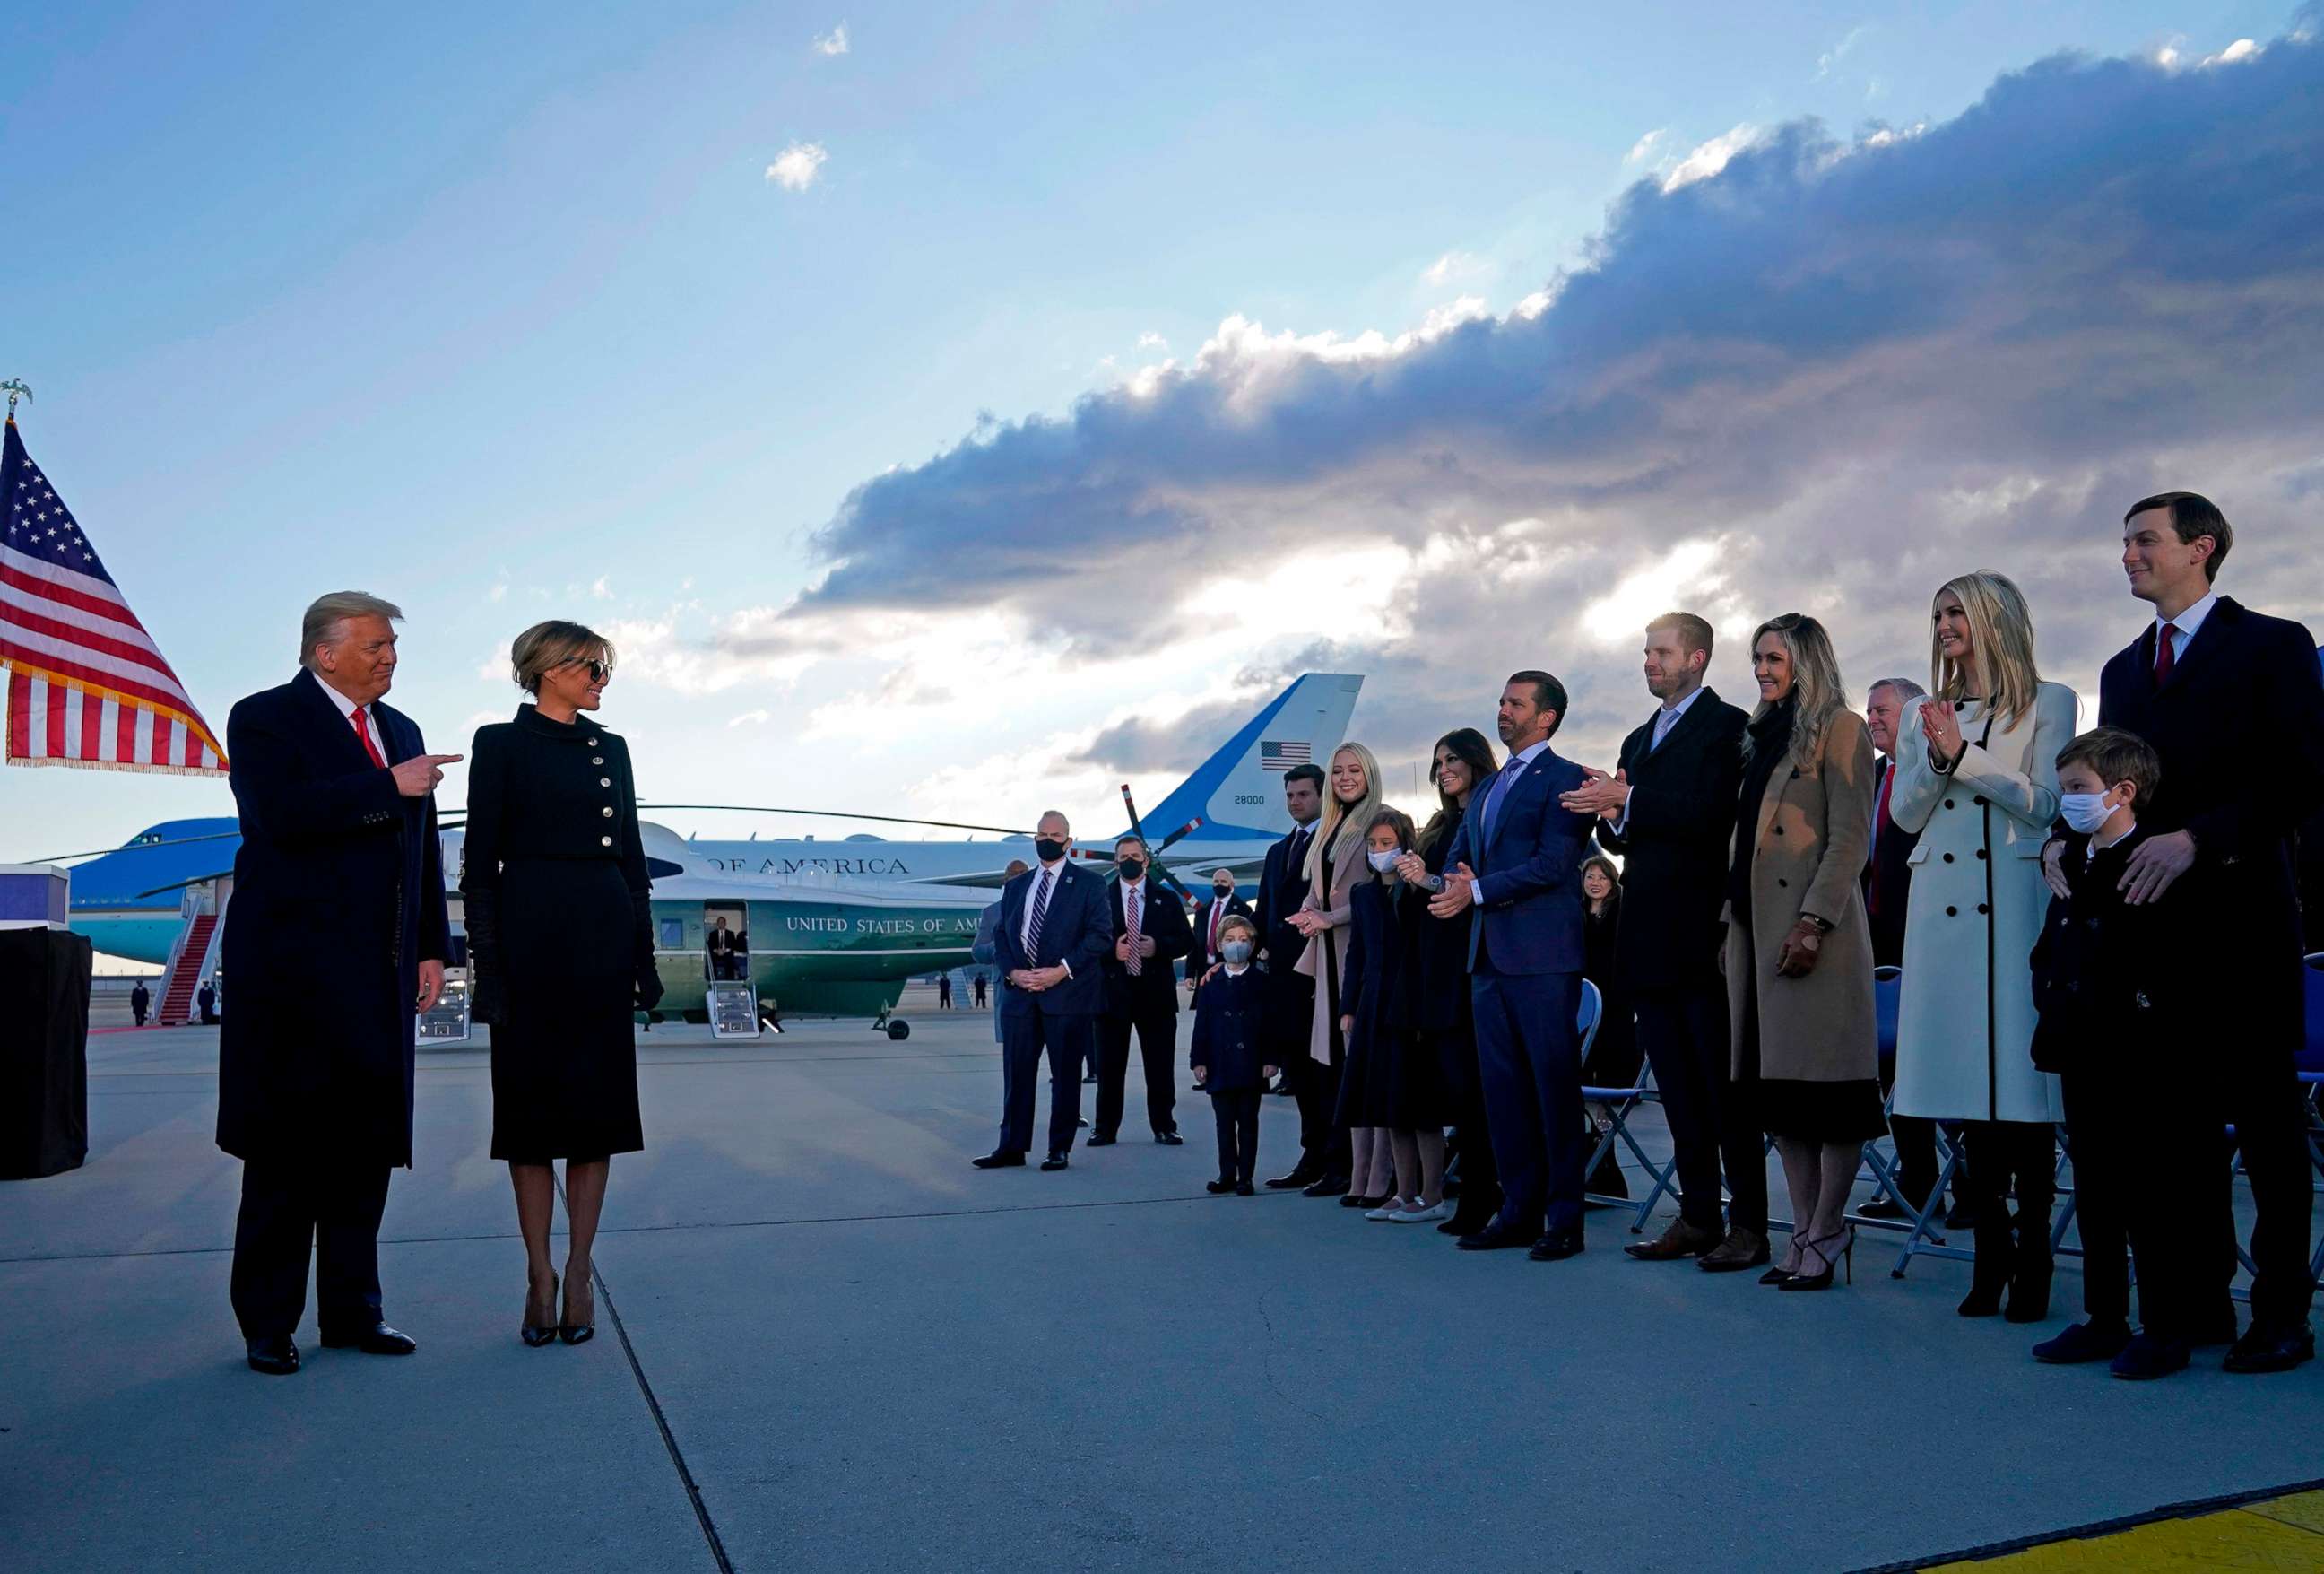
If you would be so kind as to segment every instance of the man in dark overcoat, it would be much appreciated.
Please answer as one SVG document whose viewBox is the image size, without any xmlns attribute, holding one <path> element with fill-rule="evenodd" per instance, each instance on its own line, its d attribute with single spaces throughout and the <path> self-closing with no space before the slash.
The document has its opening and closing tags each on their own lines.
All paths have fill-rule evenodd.
<svg viewBox="0 0 2324 1574">
<path fill-rule="evenodd" d="M 293 1333 L 303 1314 L 311 1247 L 321 1343 L 375 1354 L 411 1354 L 417 1344 L 384 1323 L 375 1244 L 392 1168 L 411 1164 L 415 1021 L 442 993 L 448 931 L 433 789 L 455 755 L 429 755 L 416 724 L 381 702 L 395 672 L 397 607 L 365 594 L 341 591 L 309 606 L 302 627 L 301 671 L 290 682 L 242 699 L 228 718 L 228 751 L 242 838 L 222 941 L 235 980 L 236 1007 L 221 1030 L 217 1144 L 245 1162 L 231 1286 L 252 1368 L 286 1375 L 300 1366 Z M 317 912 L 331 913 L 333 965 L 326 974 L 311 962 Z"/>
</svg>

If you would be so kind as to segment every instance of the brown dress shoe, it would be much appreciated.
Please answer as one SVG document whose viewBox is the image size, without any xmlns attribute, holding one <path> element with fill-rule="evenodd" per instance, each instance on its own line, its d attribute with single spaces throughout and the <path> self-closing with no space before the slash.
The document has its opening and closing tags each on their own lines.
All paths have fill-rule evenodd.
<svg viewBox="0 0 2324 1574">
<path fill-rule="evenodd" d="M 1720 1233 L 1680 1219 L 1673 1222 L 1658 1238 L 1653 1241 L 1629 1244 L 1624 1247 L 1626 1254 L 1636 1259 L 1646 1261 L 1665 1261 L 1700 1256 L 1722 1244 Z"/>
<path fill-rule="evenodd" d="M 1730 1229 L 1720 1245 L 1698 1257 L 1697 1267 L 1707 1272 L 1738 1272 L 1765 1265 L 1772 1260 L 1769 1244 L 1765 1233 L 1737 1228 Z"/>
</svg>

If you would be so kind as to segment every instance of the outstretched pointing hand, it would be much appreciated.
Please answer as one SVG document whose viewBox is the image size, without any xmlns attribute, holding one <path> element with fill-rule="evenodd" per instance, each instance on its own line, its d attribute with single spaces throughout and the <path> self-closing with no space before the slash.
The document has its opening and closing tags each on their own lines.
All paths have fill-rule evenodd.
<svg viewBox="0 0 2324 1574">
<path fill-rule="evenodd" d="M 400 795 L 415 798 L 427 796 L 442 780 L 442 764 L 459 762 L 464 756 L 456 754 L 447 755 L 422 755 L 405 761 L 392 767 L 391 773 Z"/>
</svg>

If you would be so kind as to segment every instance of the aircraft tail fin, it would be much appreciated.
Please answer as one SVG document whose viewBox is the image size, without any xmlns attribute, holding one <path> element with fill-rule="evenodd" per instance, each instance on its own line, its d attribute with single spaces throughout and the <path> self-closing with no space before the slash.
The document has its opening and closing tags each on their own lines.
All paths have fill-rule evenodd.
<svg viewBox="0 0 2324 1574">
<path fill-rule="evenodd" d="M 1204 822 L 1172 849 L 1176 857 L 1190 854 L 1204 840 L 1275 837 L 1287 833 L 1293 825 L 1283 805 L 1283 775 L 1294 765 L 1311 763 L 1327 769 L 1331 755 L 1342 742 L 1364 679 L 1360 674 L 1304 674 L 1266 706 L 1174 791 L 1140 815 L 1148 830 L 1158 838 L 1194 818 Z"/>
</svg>

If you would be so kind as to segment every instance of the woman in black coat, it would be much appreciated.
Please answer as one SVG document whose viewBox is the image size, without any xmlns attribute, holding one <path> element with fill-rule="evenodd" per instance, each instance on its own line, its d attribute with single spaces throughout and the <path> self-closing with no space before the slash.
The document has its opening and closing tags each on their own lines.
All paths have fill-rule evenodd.
<svg viewBox="0 0 2324 1574">
<path fill-rule="evenodd" d="M 1426 893 L 1400 876 L 1399 865 L 1417 839 L 1410 819 L 1397 809 L 1376 810 L 1365 832 L 1365 851 L 1377 877 L 1357 886 L 1351 894 L 1351 935 L 1342 984 L 1342 1033 L 1348 1046 L 1337 1118 L 1351 1128 L 1370 1128 L 1392 1148 L 1396 1180 L 1394 1196 L 1373 1199 L 1367 1219 L 1403 1223 L 1435 1222 L 1451 1217 L 1443 1195 L 1443 1128 L 1450 1117 L 1451 1101 L 1436 1053 L 1419 1032 L 1417 1005 L 1422 980 L 1421 938 L 1429 924 Z"/>
<path fill-rule="evenodd" d="M 1468 950 L 1471 927 L 1464 923 L 1433 922 L 1421 926 L 1416 1017 L 1424 1042 L 1433 1050 L 1445 1086 L 1457 1146 L 1458 1195 L 1454 1215 L 1436 1227 L 1450 1235 L 1476 1234 L 1498 1215 L 1502 1199 L 1487 1127 L 1474 1040 Z M 1490 781 L 1500 767 L 1491 745 L 1477 729 L 1462 727 L 1441 737 L 1433 750 L 1432 776 L 1440 796 L 1440 810 L 1418 834 L 1418 852 L 1398 866 L 1402 877 L 1417 884 L 1439 880 L 1476 788 Z"/>
<path fill-rule="evenodd" d="M 1634 1009 L 1618 975 L 1615 959 L 1622 892 L 1620 873 L 1610 858 L 1593 854 L 1582 865 L 1582 885 L 1586 901 L 1583 977 L 1600 992 L 1600 1021 L 1582 1074 L 1586 1086 L 1627 1088 L 1635 1085 L 1644 1059 L 1636 1034 Z M 1586 1192 L 1626 1199 L 1629 1193 L 1610 1144 L 1586 1178 Z M 1591 1104 L 1586 1139 L 1595 1147 L 1611 1128 L 1611 1115 L 1603 1104 Z"/>
<path fill-rule="evenodd" d="M 528 1346 L 586 1342 L 595 1331 L 591 1255 L 613 1154 L 641 1149 L 632 1012 L 658 1004 L 649 891 L 630 761 L 622 740 L 579 715 L 597 709 L 614 660 L 609 643 L 581 625 L 551 620 L 524 632 L 512 648 L 516 680 L 538 702 L 519 708 L 514 721 L 479 728 L 473 745 L 463 882 L 475 1014 L 491 1023 L 494 1125 L 490 1155 L 508 1162 L 530 1268 L 521 1337 Z M 555 1159 L 565 1159 L 569 1242 L 561 1311 L 549 1251 Z"/>
</svg>

